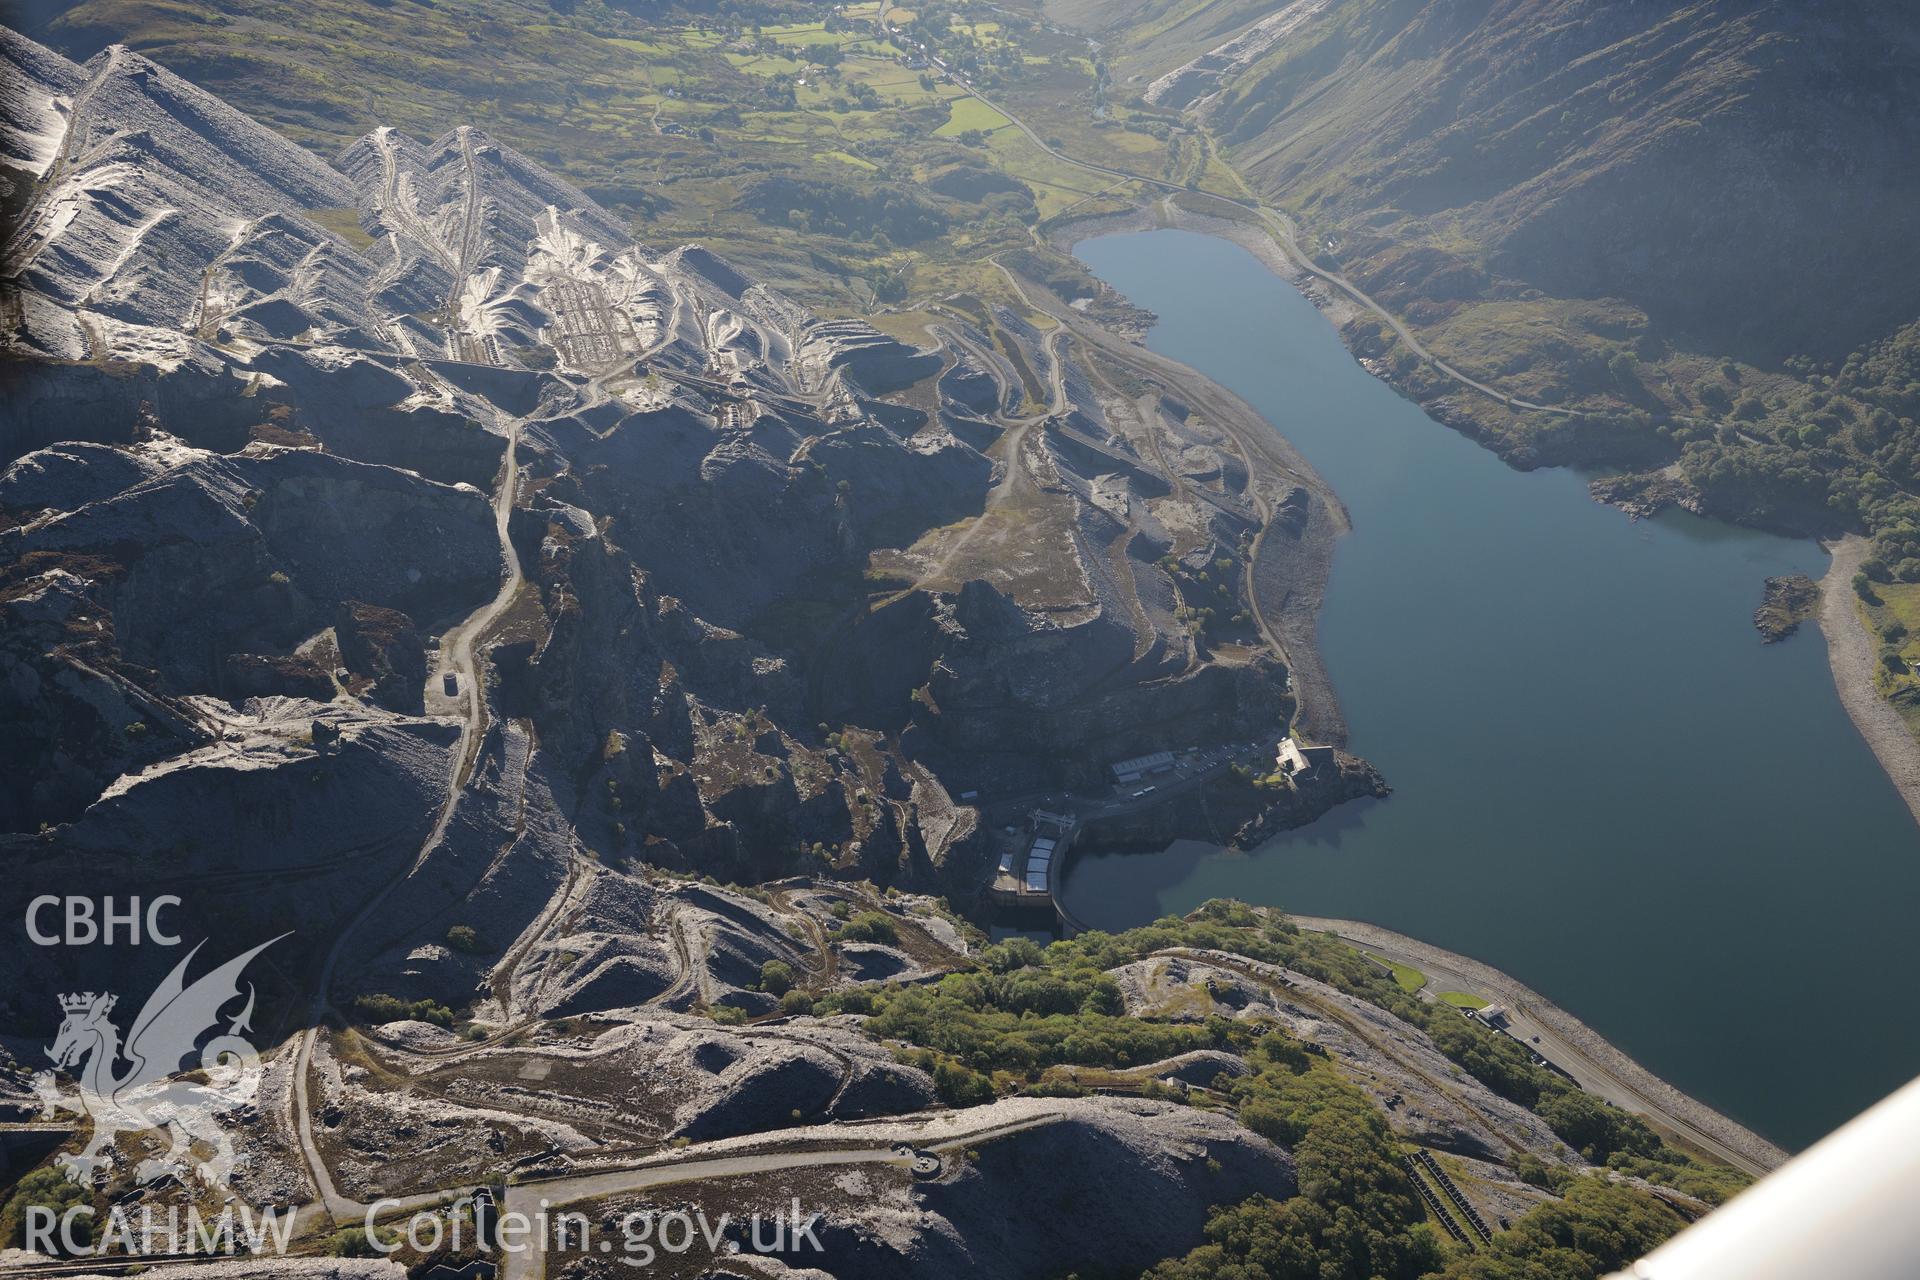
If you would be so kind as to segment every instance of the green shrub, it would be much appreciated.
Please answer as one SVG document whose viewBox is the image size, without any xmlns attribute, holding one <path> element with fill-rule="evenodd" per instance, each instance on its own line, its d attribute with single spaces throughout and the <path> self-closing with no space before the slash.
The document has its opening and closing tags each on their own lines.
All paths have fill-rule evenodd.
<svg viewBox="0 0 1920 1280">
<path fill-rule="evenodd" d="M 357 996 L 352 1005 L 354 1014 L 364 1022 L 378 1024 L 407 1020 L 420 1021 L 451 1029 L 455 1020 L 454 1012 L 447 1007 L 427 999 L 407 1002 L 388 994 L 376 993 Z"/>
<path fill-rule="evenodd" d="M 476 931 L 469 925 L 455 925 L 448 929 L 445 940 L 447 945 L 454 950 L 471 954 L 479 954 L 485 949 Z"/>
<path fill-rule="evenodd" d="M 1038 966 L 1044 962 L 1045 952 L 1034 940 L 1024 937 L 1013 937 L 985 948 L 979 954 L 979 960 L 982 966 L 993 972 L 1002 973 L 1016 969 Z"/>
<path fill-rule="evenodd" d="M 941 1058 L 936 1061 L 932 1072 L 936 1091 L 941 1100 L 951 1106 L 962 1107 L 979 1105 L 993 1100 L 995 1092 L 991 1077 L 972 1070 L 948 1058 Z"/>
<path fill-rule="evenodd" d="M 760 989 L 775 996 L 784 996 L 792 990 L 794 984 L 795 976 L 791 966 L 779 959 L 770 959 L 761 965 L 760 976 Z"/>
<path fill-rule="evenodd" d="M 842 992 L 821 1003 L 852 1013 L 857 1002 L 874 1013 L 865 1030 L 876 1038 L 903 1041 L 933 1049 L 976 1072 L 1005 1071 L 1028 1078 L 1050 1065 L 1127 1066 L 1221 1043 L 1222 1026 L 1155 1022 L 1126 1016 L 1117 986 L 1107 974 L 1094 969 L 1021 968 L 1003 974 L 975 973 L 950 974 L 936 985 Z"/>
<path fill-rule="evenodd" d="M 354 1226 L 339 1230 L 328 1241 L 326 1251 L 330 1256 L 348 1258 L 363 1258 L 379 1256 L 380 1252 L 364 1227 Z"/>
<path fill-rule="evenodd" d="M 832 935 L 838 940 L 893 945 L 898 943 L 898 933 L 894 921 L 886 914 L 876 911 L 864 911 L 856 914 Z"/>
</svg>

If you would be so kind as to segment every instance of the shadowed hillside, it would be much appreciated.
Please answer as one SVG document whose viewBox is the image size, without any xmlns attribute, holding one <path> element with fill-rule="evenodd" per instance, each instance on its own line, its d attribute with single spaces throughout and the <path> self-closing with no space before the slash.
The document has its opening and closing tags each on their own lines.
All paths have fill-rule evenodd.
<svg viewBox="0 0 1920 1280">
<path fill-rule="evenodd" d="M 1920 123 L 1920 48 L 1911 14 L 1896 6 L 1855 3 L 1804 6 L 1760 0 L 1688 4 L 1583 0 L 1472 0 L 1461 4 L 1402 0 L 1311 0 L 1264 6 L 1172 2 L 1101 14 L 1124 23 L 1121 85 L 1161 107 L 1197 110 L 1243 172 L 1265 193 L 1297 210 L 1351 262 L 1413 240 L 1433 251 L 1423 268 L 1443 293 L 1506 295 L 1531 287 L 1564 297 L 1618 296 L 1641 306 L 1660 328 L 1754 360 L 1841 355 L 1913 318 L 1920 249 L 1900 226 L 1920 182 L 1910 161 Z"/>
</svg>

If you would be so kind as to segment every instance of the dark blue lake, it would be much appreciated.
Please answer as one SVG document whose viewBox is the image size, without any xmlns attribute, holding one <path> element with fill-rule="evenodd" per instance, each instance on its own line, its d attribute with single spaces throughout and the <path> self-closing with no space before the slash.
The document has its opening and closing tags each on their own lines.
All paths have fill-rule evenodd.
<svg viewBox="0 0 1920 1280">
<path fill-rule="evenodd" d="M 1164 230 L 1093 239 L 1075 251 L 1098 275 L 1161 317 L 1148 343 L 1239 393 L 1291 440 L 1348 505 L 1354 530 L 1337 551 L 1319 635 L 1356 752 L 1375 762 L 1395 789 L 1389 801 L 1352 806 L 1244 855 L 1186 842 L 1159 854 L 1085 852 L 1071 866 L 1062 891 L 1073 912 L 1096 927 L 1125 927 L 1221 895 L 1376 923 L 1485 960 L 1545 992 L 1671 1082 L 1786 1146 L 1800 1148 L 1920 1071 L 1920 1023 L 1912 1015 L 1920 832 L 1838 702 L 1818 628 L 1765 647 L 1750 622 L 1768 574 L 1825 572 L 1820 547 L 1676 514 L 1640 524 L 1589 500 L 1584 479 L 1562 469 L 1523 475 L 1429 417 L 1356 364 L 1316 308 L 1237 245 L 1193 233 Z"/>
</svg>

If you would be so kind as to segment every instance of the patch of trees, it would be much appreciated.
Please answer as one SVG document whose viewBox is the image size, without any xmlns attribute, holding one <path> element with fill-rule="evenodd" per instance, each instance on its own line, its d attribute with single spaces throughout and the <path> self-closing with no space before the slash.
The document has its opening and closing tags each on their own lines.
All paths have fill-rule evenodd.
<svg viewBox="0 0 1920 1280">
<path fill-rule="evenodd" d="M 890 917 L 879 911 L 864 911 L 855 915 L 832 935 L 837 940 L 893 945 L 898 943 L 897 928 Z"/>
<path fill-rule="evenodd" d="M 927 184 L 929 189 L 943 196 L 1009 213 L 1027 222 L 1037 217 L 1037 210 L 1030 190 L 1025 184 L 999 171 L 962 162 L 932 175 Z"/>
<path fill-rule="evenodd" d="M 884 184 L 866 187 L 779 175 L 759 179 L 749 187 L 738 203 L 767 223 L 796 226 L 804 230 L 848 239 L 871 240 L 882 235 L 893 244 L 916 244 L 943 234 L 951 223 L 945 212 L 933 203 L 903 188 Z"/>
<path fill-rule="evenodd" d="M 1836 491 L 1834 474 L 1845 470 L 1838 458 L 1807 449 L 1737 440 L 1729 444 L 1716 441 L 1690 443 L 1681 455 L 1680 468 L 1688 483 L 1700 493 L 1711 511 L 1751 524 L 1796 526 L 1830 524 L 1856 507 L 1857 499 L 1844 484 Z"/>
<path fill-rule="evenodd" d="M 1150 1269 L 1145 1280 L 1416 1280 L 1437 1275 L 1449 1280 L 1591 1280 L 1633 1262 L 1686 1225 L 1669 1206 L 1641 1189 L 1563 1173 L 1556 1188 L 1565 1198 L 1532 1211 L 1483 1251 L 1450 1263 L 1423 1211 L 1383 1113 L 1327 1060 L 1283 1034 L 1272 1030 L 1246 1054 L 1250 1075 L 1214 1081 L 1234 1102 L 1240 1123 L 1293 1152 L 1300 1193 L 1284 1201 L 1258 1197 L 1215 1210 L 1206 1227 L 1207 1244 Z M 1587 1136 L 1595 1147 L 1617 1140 L 1620 1132 L 1607 1105 L 1564 1086 L 1541 1109 L 1562 1136 Z M 1466 1052 L 1458 1037 L 1442 1033 L 1453 1049 L 1521 1092 L 1544 1089 L 1522 1050 L 1516 1059 L 1481 1044 Z M 1281 951 L 1300 944 L 1308 963 L 1330 957 L 1302 934 L 1268 929 L 1262 941 Z M 1370 970 L 1368 988 L 1382 983 L 1398 995 L 1395 1002 L 1418 1003 L 1363 961 L 1364 971 L 1340 962 L 1333 972 L 1348 977 Z M 1536 1159 L 1523 1174 L 1544 1185 L 1552 1178 Z M 1664 1180 L 1668 1170 L 1648 1163 L 1637 1171 Z M 1463 1028 L 1473 1025 L 1447 1011 Z"/>
<path fill-rule="evenodd" d="M 1169 554 L 1161 559 L 1160 566 L 1178 584 L 1182 604 L 1175 609 L 1175 618 L 1195 634 L 1203 634 L 1216 641 L 1244 638 L 1250 634 L 1251 614 L 1242 605 L 1239 590 L 1240 578 L 1235 561 L 1229 557 L 1219 557 L 1198 569 Z"/>
<path fill-rule="evenodd" d="M 1345 967 L 1322 979 L 1426 1031 L 1438 1050 L 1492 1091 L 1537 1113 L 1560 1138 L 1592 1164 L 1640 1174 L 1711 1203 L 1720 1203 L 1748 1184 L 1746 1176 L 1723 1166 L 1702 1164 L 1665 1143 L 1639 1118 L 1589 1095 L 1554 1072 L 1533 1062 L 1533 1053 L 1513 1037 L 1491 1029 L 1444 1004 L 1424 1002 L 1400 988 L 1392 978 L 1354 953 L 1365 967 L 1356 983 L 1353 967 Z"/>
<path fill-rule="evenodd" d="M 1046 965 L 1002 973 L 972 972 L 950 975 L 936 985 L 872 992 L 867 1033 L 881 1039 L 903 1041 L 932 1052 L 935 1063 L 950 1062 L 984 1079 L 998 1076 L 1009 1089 L 1057 1063 L 1120 1068 L 1225 1043 L 1231 1031 L 1220 1018 L 1209 1025 L 1178 1024 L 1127 1017 L 1117 986 L 1104 972 L 1078 964 Z M 856 1012 L 842 994 L 819 1004 Z M 969 1077 L 966 1088 L 978 1089 Z"/>
<path fill-rule="evenodd" d="M 1278 1203 L 1260 1196 L 1214 1212 L 1207 1228 L 1208 1243 L 1149 1272 L 1147 1280 L 1237 1280 L 1241 1277 L 1298 1277 L 1304 1280 L 1410 1280 L 1434 1275 L 1449 1280 L 1591 1280 L 1631 1264 L 1686 1225 L 1668 1205 L 1644 1190 L 1590 1176 L 1564 1174 L 1556 1189 L 1564 1198 L 1535 1208 L 1477 1254 L 1447 1262 L 1425 1219 L 1384 1118 L 1368 1099 L 1323 1061 L 1308 1057 L 1283 1036 L 1269 1034 L 1247 1058 L 1255 1073 L 1229 1084 L 1244 1125 L 1293 1150 L 1301 1194 Z M 1547 1180 L 1539 1161 L 1528 1161 L 1536 1180 Z"/>
<path fill-rule="evenodd" d="M 1323 1110 L 1347 1110 L 1338 1073 L 1314 1074 L 1312 1053 L 1274 1032 L 1257 1038 L 1245 1022 L 1214 1017 L 1201 1024 L 1128 1017 L 1110 970 L 1171 947 L 1216 950 L 1287 967 L 1377 1006 L 1427 1033 L 1442 1053 L 1497 1094 L 1536 1111 L 1555 1133 L 1592 1163 L 1653 1180 L 1716 1204 L 1746 1186 L 1746 1177 L 1730 1169 L 1701 1164 L 1666 1144 L 1638 1118 L 1586 1094 L 1534 1060 L 1519 1041 L 1465 1017 L 1451 1006 L 1419 1000 L 1368 958 L 1330 935 L 1303 932 L 1285 918 L 1230 901 L 1212 901 L 1185 918 L 1167 918 L 1117 935 L 1094 931 L 1044 947 L 1020 938 L 982 949 L 975 969 L 950 975 L 934 986 L 839 992 L 818 1002 L 821 1011 L 869 1014 L 868 1035 L 915 1046 L 912 1059 L 930 1071 L 948 1102 L 1034 1086 L 1042 1070 L 1056 1064 L 1125 1068 L 1209 1046 L 1248 1053 L 1256 1075 L 1242 1082 L 1218 1081 L 1214 1087 L 1230 1091 L 1247 1126 L 1285 1144 L 1307 1140 L 1307 1119 Z M 1394 1180 L 1381 1173 L 1379 1182 L 1345 1187 L 1354 1196 L 1375 1197 L 1371 1229 L 1393 1235 L 1397 1211 L 1390 1202 Z M 1322 1220 L 1304 1208 L 1287 1210 L 1285 1222 L 1264 1227 L 1297 1244 L 1318 1230 Z M 1351 1117 L 1328 1143 L 1349 1154 L 1370 1144 L 1367 1125 Z M 1411 1259 L 1422 1256 L 1411 1240 L 1394 1245 L 1382 1258 Z M 1167 1271 L 1160 1280 L 1241 1272 Z"/>
<path fill-rule="evenodd" d="M 0 1211 L 0 1246 L 17 1249 L 25 1248 L 28 1211 L 34 1207 L 44 1208 L 57 1218 L 72 1208 L 91 1205 L 92 1197 L 89 1191 L 69 1180 L 60 1168 L 51 1165 L 31 1171 L 21 1179 Z M 92 1243 L 92 1223 L 89 1217 L 81 1215 L 72 1219 L 74 1241 L 84 1246 Z"/>
<path fill-rule="evenodd" d="M 1496 1093 L 1537 1112 L 1560 1137 L 1594 1164 L 1634 1171 L 1714 1204 L 1725 1200 L 1747 1184 L 1747 1177 L 1723 1166 L 1701 1164 L 1663 1142 L 1639 1118 L 1587 1095 L 1552 1071 L 1533 1062 L 1531 1052 L 1517 1040 L 1465 1017 L 1449 1005 L 1423 1001 L 1401 988 L 1392 976 L 1354 949 L 1329 935 L 1303 932 L 1283 917 L 1264 915 L 1241 903 L 1215 900 L 1184 919 L 1169 918 L 1119 935 L 1090 932 L 1046 949 L 1047 963 L 1088 964 L 1103 970 L 1136 960 L 1154 951 L 1175 946 L 1221 950 L 1288 967 L 1366 1001 L 1427 1032 L 1441 1052 Z"/>
<path fill-rule="evenodd" d="M 1293 1152 L 1300 1193 L 1282 1202 L 1259 1196 L 1215 1211 L 1206 1228 L 1207 1243 L 1148 1272 L 1145 1280 L 1237 1280 L 1241 1277 L 1299 1277 L 1303 1280 L 1415 1280 L 1440 1268 L 1445 1256 L 1422 1208 L 1381 1111 L 1330 1064 L 1278 1032 L 1270 1032 L 1246 1055 L 1253 1074 L 1225 1083 L 1244 1125 Z"/>
<path fill-rule="evenodd" d="M 353 1003 L 353 1014 L 364 1023 L 379 1024 L 407 1020 L 424 1022 L 450 1029 L 456 1018 L 451 1008 L 428 999 L 409 1002 L 389 994 L 377 993 L 358 996 Z"/>
<path fill-rule="evenodd" d="M 1629 1266 L 1686 1225 L 1672 1208 L 1645 1190 L 1588 1176 L 1574 1178 L 1563 1190 L 1563 1198 L 1534 1208 L 1478 1252 L 1445 1262 L 1415 1204 L 1412 1222 L 1397 1216 L 1405 1193 L 1394 1186 L 1391 1175 L 1405 1176 L 1397 1162 L 1382 1162 L 1378 1146 L 1344 1122 L 1329 1124 L 1324 1119 L 1295 1146 L 1302 1195 L 1281 1203 L 1258 1197 L 1215 1212 L 1207 1226 L 1208 1242 L 1182 1258 L 1161 1263 L 1148 1273 L 1148 1280 L 1241 1280 L 1255 1276 L 1283 1280 L 1410 1280 L 1592 1280 Z"/>
<path fill-rule="evenodd" d="M 951 33 L 952 15 L 941 5 L 928 5 L 915 11 L 915 18 L 907 25 L 906 32 L 910 39 L 936 46 Z"/>
<path fill-rule="evenodd" d="M 1441 1280 L 1592 1280 L 1629 1266 L 1685 1226 L 1674 1210 L 1653 1195 L 1632 1186 L 1611 1184 L 1596 1177 L 1581 1177 L 1566 1188 L 1563 1198 L 1532 1210 L 1473 1256 L 1456 1260 L 1439 1274 Z"/>
<path fill-rule="evenodd" d="M 1681 446 L 1682 473 L 1713 514 L 1745 523 L 1820 531 L 1842 526 L 1863 528 L 1875 537 L 1878 556 L 1890 566 L 1892 581 L 1920 582 L 1920 322 L 1834 364 L 1792 356 L 1782 366 L 1795 382 L 1744 380 L 1739 365 L 1724 362 L 1717 378 L 1704 379 L 1690 390 L 1693 401 L 1710 422 L 1660 421 L 1651 415 L 1638 425 Z M 1528 431 L 1543 457 L 1571 454 L 1577 441 L 1593 442 L 1591 418 L 1564 423 L 1557 455 L 1542 428 Z"/>
</svg>

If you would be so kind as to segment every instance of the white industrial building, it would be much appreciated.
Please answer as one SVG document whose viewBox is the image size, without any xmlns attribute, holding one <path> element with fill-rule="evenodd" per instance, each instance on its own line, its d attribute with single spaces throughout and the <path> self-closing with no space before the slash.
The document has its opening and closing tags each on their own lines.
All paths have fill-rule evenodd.
<svg viewBox="0 0 1920 1280">
<path fill-rule="evenodd" d="M 1117 783 L 1124 784 L 1135 782 L 1146 773 L 1166 770 L 1173 766 L 1175 758 L 1171 751 L 1162 751 L 1113 763 L 1109 767 Z"/>
</svg>

